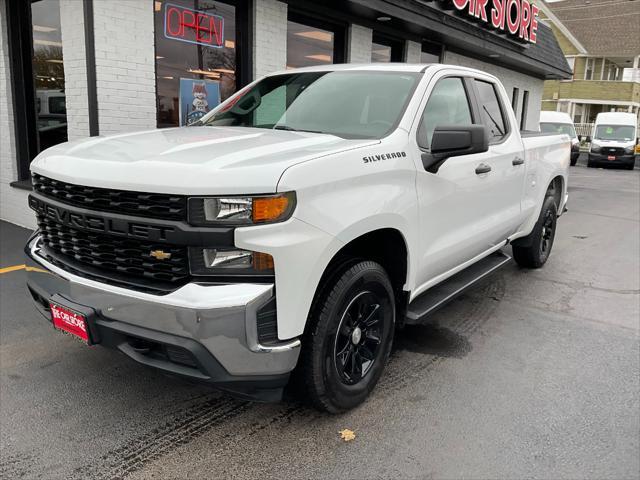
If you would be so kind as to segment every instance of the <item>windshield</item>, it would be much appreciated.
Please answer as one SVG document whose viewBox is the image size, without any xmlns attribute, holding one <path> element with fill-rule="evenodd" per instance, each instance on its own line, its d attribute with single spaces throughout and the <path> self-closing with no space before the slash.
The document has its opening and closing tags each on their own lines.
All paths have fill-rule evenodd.
<svg viewBox="0 0 640 480">
<path fill-rule="evenodd" d="M 419 73 L 407 72 L 334 71 L 330 72 L 311 72 L 284 74 L 265 78 L 247 90 L 242 90 L 195 124 L 210 126 L 238 126 L 332 134 L 345 138 L 382 138 L 393 130 L 399 121 L 420 77 Z"/>
<path fill-rule="evenodd" d="M 540 128 L 541 132 L 551 134 L 566 134 L 573 138 L 576 138 L 576 134 L 575 129 L 573 124 L 544 122 L 545 123 L 540 123 Z"/>
<path fill-rule="evenodd" d="M 604 140 L 627 141 L 633 140 L 635 132 L 635 128 L 633 126 L 621 125 L 598 125 L 595 132 L 594 139 Z"/>
</svg>

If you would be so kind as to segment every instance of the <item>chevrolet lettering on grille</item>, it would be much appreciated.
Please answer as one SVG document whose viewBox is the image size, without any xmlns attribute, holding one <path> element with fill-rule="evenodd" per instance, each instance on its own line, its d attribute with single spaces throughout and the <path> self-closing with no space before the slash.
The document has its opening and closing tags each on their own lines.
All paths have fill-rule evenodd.
<svg viewBox="0 0 640 480">
<path fill-rule="evenodd" d="M 167 240 L 167 234 L 176 230 L 173 227 L 156 225 L 151 225 L 118 219 L 106 218 L 98 215 L 76 212 L 66 209 L 57 205 L 50 204 L 30 194 L 28 201 L 30 208 L 40 214 L 50 218 L 61 224 L 72 227 L 91 231 L 102 232 L 117 235 L 152 240 Z"/>
</svg>

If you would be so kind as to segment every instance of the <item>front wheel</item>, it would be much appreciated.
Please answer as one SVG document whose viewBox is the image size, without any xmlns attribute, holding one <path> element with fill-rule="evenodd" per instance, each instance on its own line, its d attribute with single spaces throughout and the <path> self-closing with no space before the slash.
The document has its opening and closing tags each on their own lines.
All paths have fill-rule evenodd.
<svg viewBox="0 0 640 480">
<path fill-rule="evenodd" d="M 377 263 L 370 261 L 361 261 L 336 272 L 318 293 L 313 305 L 300 359 L 302 378 L 308 397 L 317 408 L 332 413 L 342 412 L 355 407 L 364 401 L 373 389 L 381 375 L 390 353 L 395 323 L 395 303 L 392 285 L 385 270 Z"/>
<path fill-rule="evenodd" d="M 533 230 L 528 236 L 518 240 L 513 244 L 512 248 L 514 259 L 521 267 L 530 268 L 538 268 L 542 267 L 549 257 L 553 244 L 555 236 L 557 217 L 557 208 L 553 196 L 546 196 L 539 218 L 535 225 Z"/>
</svg>

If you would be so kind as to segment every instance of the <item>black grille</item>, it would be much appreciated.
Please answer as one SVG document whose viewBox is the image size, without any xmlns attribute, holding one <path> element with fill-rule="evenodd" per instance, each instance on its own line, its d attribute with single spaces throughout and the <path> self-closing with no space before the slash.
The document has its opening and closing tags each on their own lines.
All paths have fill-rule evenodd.
<svg viewBox="0 0 640 480">
<path fill-rule="evenodd" d="M 55 199 L 64 203 L 99 211 L 110 212 L 162 219 L 181 220 L 186 220 L 186 196 L 177 195 L 161 194 L 109 189 L 76 185 L 54 180 L 34 173 L 33 178 L 33 190 L 47 197 Z"/>
<path fill-rule="evenodd" d="M 612 147 L 602 147 L 601 151 L 603 154 L 620 156 L 624 154 L 624 148 Z"/>
<path fill-rule="evenodd" d="M 47 217 L 38 214 L 38 223 L 42 236 L 42 240 L 47 251 L 63 259 L 70 259 L 73 265 L 84 265 L 101 272 L 112 272 L 117 275 L 122 275 L 128 278 L 135 277 L 151 281 L 173 284 L 186 282 L 189 276 L 188 256 L 186 247 L 171 245 L 163 245 L 104 234 L 84 231 L 60 224 Z M 172 256 L 162 260 L 151 256 L 152 251 L 161 251 Z"/>
</svg>

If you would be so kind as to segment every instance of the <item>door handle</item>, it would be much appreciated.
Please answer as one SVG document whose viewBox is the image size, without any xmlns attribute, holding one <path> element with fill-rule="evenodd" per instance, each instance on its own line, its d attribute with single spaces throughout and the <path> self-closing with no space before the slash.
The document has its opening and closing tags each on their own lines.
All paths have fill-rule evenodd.
<svg viewBox="0 0 640 480">
<path fill-rule="evenodd" d="M 524 164 L 524 159 L 520 157 L 515 157 L 513 161 L 512 160 L 512 165 L 515 166 L 521 165 Z"/>
<path fill-rule="evenodd" d="M 482 174 L 490 172 L 492 170 L 491 166 L 488 165 L 484 163 L 481 163 L 476 167 L 475 172 L 477 174 Z"/>
</svg>

